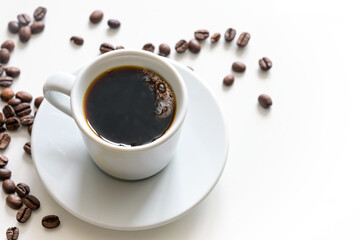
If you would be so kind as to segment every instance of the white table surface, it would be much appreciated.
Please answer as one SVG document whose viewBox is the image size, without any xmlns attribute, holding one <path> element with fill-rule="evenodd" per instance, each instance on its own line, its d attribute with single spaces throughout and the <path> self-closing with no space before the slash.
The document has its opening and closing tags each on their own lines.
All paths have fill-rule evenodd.
<svg viewBox="0 0 360 240">
<path fill-rule="evenodd" d="M 25 182 L 31 186 L 31 192 L 41 200 L 42 206 L 26 224 L 18 224 L 15 218 L 16 211 L 6 206 L 4 193 L 0 190 L 0 239 L 5 239 L 6 228 L 17 225 L 20 229 L 20 239 L 165 239 L 277 239 L 359 239 L 360 209 L 360 154 L 358 145 L 360 138 L 360 83 L 359 74 L 360 38 L 358 9 L 355 0 L 286 1 L 282 0 L 229 1 L 135 1 L 44 1 L 13 0 L 0 2 L 0 40 L 13 39 L 16 45 L 9 64 L 21 68 L 21 76 L 15 80 L 12 87 L 15 91 L 28 90 L 35 97 L 42 94 L 42 86 L 48 74 L 60 70 L 70 72 L 83 63 L 99 54 L 98 47 L 103 41 L 131 48 L 140 48 L 149 41 L 157 46 L 164 41 L 172 47 L 170 58 L 192 67 L 197 72 L 216 94 L 225 113 L 230 133 L 230 147 L 227 165 L 221 178 L 214 190 L 203 203 L 178 221 L 154 229 L 132 232 L 109 230 L 94 226 L 76 218 L 64 210 L 48 195 L 35 170 L 30 157 L 22 150 L 24 143 L 30 139 L 25 129 L 12 134 L 13 139 L 8 149 L 2 152 L 11 160 L 7 167 L 13 171 L 12 179 L 16 182 Z M 217 44 L 211 45 L 209 39 L 202 45 L 202 51 L 196 55 L 189 52 L 181 55 L 175 53 L 173 48 L 176 42 L 182 38 L 190 40 L 195 30 L 206 27 L 211 33 L 219 32 L 223 34 L 228 27 L 234 27 L 238 32 L 247 31 L 251 33 L 251 40 L 245 49 L 238 49 L 235 43 L 226 44 L 222 38 Z M 17 35 L 8 34 L 7 23 L 23 12 L 31 14 L 39 4 L 48 8 L 44 32 L 32 37 L 27 44 L 19 43 Z M 236 60 L 241 60 L 248 66 L 245 74 L 236 74 L 235 84 L 229 88 L 222 87 L 222 78 L 231 72 L 231 63 Z M 41 218 L 47 214 L 57 214 L 61 219 L 61 228 L 46 231 L 41 225 Z M 257 105 L 257 96 L 262 93 L 268 93 L 273 99 L 274 105 L 266 112 Z M 88 23 L 89 14 L 97 8 L 105 12 L 104 21 L 94 26 Z M 257 61 L 265 55 L 273 60 L 273 68 L 267 73 L 260 72 Z M 109 18 L 118 18 L 122 25 L 118 31 L 109 31 L 106 23 Z M 69 43 L 71 35 L 81 35 L 85 40 L 84 46 L 77 47 Z"/>
</svg>

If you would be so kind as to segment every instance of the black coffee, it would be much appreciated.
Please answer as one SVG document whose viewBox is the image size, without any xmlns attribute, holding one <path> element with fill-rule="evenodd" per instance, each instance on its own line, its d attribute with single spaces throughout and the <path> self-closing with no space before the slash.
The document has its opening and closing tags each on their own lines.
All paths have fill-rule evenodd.
<svg viewBox="0 0 360 240">
<path fill-rule="evenodd" d="M 152 142 L 164 134 L 170 126 L 174 118 L 176 110 L 175 96 L 170 86 L 163 77 L 153 71 L 135 66 L 125 66 L 107 70 L 96 78 L 87 89 L 84 99 L 84 113 L 89 126 L 99 137 L 106 141 L 117 145 L 130 146 L 137 146 Z"/>
</svg>

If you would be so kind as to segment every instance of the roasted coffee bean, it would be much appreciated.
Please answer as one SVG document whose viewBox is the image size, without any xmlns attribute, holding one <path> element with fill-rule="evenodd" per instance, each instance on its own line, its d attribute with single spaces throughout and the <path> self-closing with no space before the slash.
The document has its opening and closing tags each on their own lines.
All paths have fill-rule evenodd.
<svg viewBox="0 0 360 240">
<path fill-rule="evenodd" d="M 94 10 L 96 11 L 92 12 L 89 18 L 90 21 L 95 24 L 100 22 L 102 20 L 103 16 L 103 12 L 100 10 Z"/>
<path fill-rule="evenodd" d="M 10 179 L 11 175 L 11 171 L 9 169 L 5 168 L 0 168 L 0 181 L 3 181 L 7 179 Z M 1 142 L 0 144 L 1 146 Z"/>
<path fill-rule="evenodd" d="M 195 39 L 196 38 L 198 40 L 204 40 L 208 38 L 209 36 L 209 31 L 205 29 L 201 29 L 194 32 Z"/>
<path fill-rule="evenodd" d="M 269 58 L 265 57 L 263 57 L 263 58 L 259 60 L 259 64 L 260 68 L 264 71 L 268 71 L 272 66 L 272 62 Z"/>
<path fill-rule="evenodd" d="M 32 212 L 32 210 L 26 206 L 22 206 L 17 213 L 16 216 L 17 221 L 21 223 L 25 223 L 30 217 Z"/>
<path fill-rule="evenodd" d="M 226 31 L 224 36 L 225 40 L 225 41 L 229 42 L 233 40 L 234 39 L 236 34 L 236 30 L 232 28 L 228 28 Z"/>
<path fill-rule="evenodd" d="M 114 46 L 112 44 L 106 43 L 102 43 L 100 46 L 100 52 L 103 53 L 104 53 L 115 50 Z"/>
<path fill-rule="evenodd" d="M 262 94 L 258 97 L 258 101 L 261 106 L 266 109 L 270 107 L 272 104 L 272 100 L 270 96 L 266 94 Z"/>
<path fill-rule="evenodd" d="M 18 183 L 15 190 L 19 197 L 20 196 L 22 198 L 23 198 L 29 194 L 30 192 L 30 188 L 27 184 L 23 183 Z"/>
<path fill-rule="evenodd" d="M 40 21 L 35 21 L 37 22 L 32 23 L 30 27 L 31 31 L 32 34 L 36 34 L 42 32 L 44 30 L 45 26 L 44 22 Z"/>
<path fill-rule="evenodd" d="M 33 98 L 31 94 L 27 92 L 23 91 L 18 91 L 15 96 L 15 97 L 19 99 L 23 102 L 31 102 Z"/>
<path fill-rule="evenodd" d="M 6 118 L 2 112 L 0 112 L 0 126 L 1 126 L 6 122 Z"/>
<path fill-rule="evenodd" d="M 4 67 L 1 63 L 0 65 L 0 77 L 3 73 L 5 68 Z"/>
<path fill-rule="evenodd" d="M 242 32 L 244 33 L 241 33 L 237 41 L 237 45 L 240 47 L 245 47 L 248 43 L 250 39 L 250 34 L 246 32 Z"/>
<path fill-rule="evenodd" d="M 12 106 L 8 105 L 5 105 L 3 109 L 2 110 L 5 117 L 8 118 L 15 116 L 15 112 Z"/>
<path fill-rule="evenodd" d="M 11 77 L 15 78 L 19 76 L 20 74 L 20 69 L 16 67 L 6 67 L 5 70 L 6 74 Z"/>
<path fill-rule="evenodd" d="M 7 229 L 6 234 L 7 240 L 17 240 L 19 236 L 19 229 L 16 227 L 11 227 Z"/>
<path fill-rule="evenodd" d="M 188 49 L 188 45 L 187 41 L 182 39 L 183 40 L 178 41 L 175 46 L 175 50 L 179 53 L 183 53 Z"/>
<path fill-rule="evenodd" d="M 188 45 L 189 45 L 188 47 L 191 52 L 194 53 L 199 53 L 201 49 L 201 46 L 198 40 L 194 39 L 190 40 Z"/>
<path fill-rule="evenodd" d="M 27 142 L 27 144 L 26 142 L 23 148 L 25 152 L 31 155 L 31 142 Z"/>
<path fill-rule="evenodd" d="M 19 99 L 17 98 L 13 98 L 9 100 L 8 99 L 8 104 L 14 107 L 23 102 Z"/>
<path fill-rule="evenodd" d="M 24 26 L 20 28 L 19 33 L 19 37 L 20 41 L 24 43 L 28 42 L 31 37 L 31 28 L 28 26 Z"/>
<path fill-rule="evenodd" d="M 29 125 L 33 124 L 34 118 L 34 116 L 30 115 L 26 115 L 20 118 L 21 125 L 25 126 L 29 126 Z"/>
<path fill-rule="evenodd" d="M 60 220 L 58 216 L 54 215 L 48 215 L 44 217 L 43 216 L 42 223 L 43 227 L 48 228 L 55 228 L 59 226 L 60 224 Z"/>
<path fill-rule="evenodd" d="M 1 154 L 0 155 L 0 168 L 2 168 L 7 165 L 8 161 L 8 159 L 5 155 Z"/>
<path fill-rule="evenodd" d="M 70 41 L 77 45 L 81 46 L 82 44 L 83 46 L 84 40 L 82 37 L 77 36 L 72 36 L 70 39 Z"/>
<path fill-rule="evenodd" d="M 14 91 L 10 88 L 7 88 L 3 89 L 0 95 L 0 96 L 3 101 L 7 101 L 14 97 L 15 95 Z"/>
<path fill-rule="evenodd" d="M 33 15 L 35 20 L 38 21 L 42 20 L 45 16 L 47 12 L 47 9 L 44 7 L 38 6 L 40 7 L 36 8 Z"/>
<path fill-rule="evenodd" d="M 27 195 L 23 200 L 24 204 L 32 210 L 36 210 L 39 209 L 40 206 L 40 202 L 35 196 L 31 195 Z"/>
<path fill-rule="evenodd" d="M 40 97 L 35 98 L 34 104 L 36 108 L 40 108 L 39 107 L 41 104 L 44 98 L 43 96 L 38 96 Z"/>
<path fill-rule="evenodd" d="M 113 29 L 115 29 L 119 28 L 121 24 L 119 20 L 115 19 L 109 19 L 108 22 L 107 21 L 109 27 Z"/>
<path fill-rule="evenodd" d="M 15 21 L 10 21 L 8 24 L 8 28 L 9 32 L 13 33 L 14 34 L 18 33 L 20 28 L 20 26 L 19 22 Z"/>
<path fill-rule="evenodd" d="M 235 72 L 244 72 L 246 69 L 246 65 L 243 63 L 239 61 L 237 61 L 233 63 L 232 66 L 232 70 Z"/>
<path fill-rule="evenodd" d="M 28 14 L 24 13 L 20 14 L 17 16 L 18 22 L 19 20 L 20 25 L 25 26 L 26 26 L 31 22 L 31 18 Z"/>
<path fill-rule="evenodd" d="M 7 205 L 10 207 L 14 209 L 19 209 L 23 205 L 23 201 L 18 195 L 14 194 L 11 194 L 7 196 L 6 201 Z"/>
<path fill-rule="evenodd" d="M 3 190 L 6 194 L 10 194 L 15 192 L 16 185 L 15 185 L 14 181 L 13 181 L 10 179 L 5 179 L 3 182 L 2 186 Z"/>
<path fill-rule="evenodd" d="M 31 112 L 31 108 L 27 108 L 21 111 L 17 112 L 16 111 L 16 115 L 19 117 L 22 117 L 30 114 Z M 34 117 L 36 115 L 36 111 L 35 110 Z"/>
<path fill-rule="evenodd" d="M 31 126 L 28 126 L 28 132 L 30 136 L 32 132 L 32 129 L 33 125 L 29 125 Z"/>
<path fill-rule="evenodd" d="M 230 86 L 234 83 L 234 79 L 235 79 L 233 75 L 230 74 L 226 76 L 223 80 L 223 84 L 226 86 Z"/>
<path fill-rule="evenodd" d="M 1 48 L 0 51 L 0 63 L 3 64 L 7 64 L 9 61 L 10 57 L 10 53 L 8 49 L 6 48 Z"/>
<path fill-rule="evenodd" d="M 13 81 L 13 77 L 7 76 L 0 76 L 0 87 L 8 87 L 12 85 Z"/>
<path fill-rule="evenodd" d="M 217 32 L 218 33 L 214 33 L 211 37 L 211 42 L 214 43 L 218 42 L 221 36 L 221 34 Z"/>
<path fill-rule="evenodd" d="M 3 42 L 1 46 L 1 48 L 5 48 L 9 50 L 9 52 L 12 52 L 15 46 L 14 42 L 12 41 L 14 40 L 7 40 Z"/>
<path fill-rule="evenodd" d="M 159 53 L 158 55 L 165 57 L 166 57 L 170 54 L 171 50 L 169 45 L 164 43 L 162 43 L 161 45 L 160 43 L 159 49 Z"/>
<path fill-rule="evenodd" d="M 155 47 L 152 43 L 148 43 L 144 45 L 142 49 L 146 51 L 152 52 L 153 53 L 155 49 Z"/>
<path fill-rule="evenodd" d="M 119 50 L 124 49 L 124 47 L 122 46 L 116 46 L 116 48 L 114 49 Z"/>
<path fill-rule="evenodd" d="M 0 134 L 0 150 L 3 150 L 7 148 L 11 141 L 11 136 L 8 134 L 3 132 L 1 133 Z M 0 175 L 0 179 L 1 181 L 1 177 Z"/>
<path fill-rule="evenodd" d="M 6 128 L 10 131 L 14 131 L 18 129 L 19 129 L 20 125 L 20 120 L 18 118 L 14 117 L 9 117 L 11 118 L 7 118 L 6 123 Z"/>
</svg>

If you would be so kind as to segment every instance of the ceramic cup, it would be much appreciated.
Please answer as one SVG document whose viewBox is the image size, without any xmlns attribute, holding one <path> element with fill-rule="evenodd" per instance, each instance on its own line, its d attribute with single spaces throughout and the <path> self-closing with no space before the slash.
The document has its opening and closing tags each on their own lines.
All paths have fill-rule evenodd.
<svg viewBox="0 0 360 240">
<path fill-rule="evenodd" d="M 54 106 L 74 119 L 80 131 L 88 151 L 91 157 L 98 167 L 108 174 L 117 178 L 128 180 L 138 180 L 147 178 L 157 173 L 165 167 L 173 157 L 175 153 L 183 123 L 187 112 L 188 98 L 186 87 L 181 76 L 172 65 L 169 64 L 164 58 L 142 50 L 117 50 L 102 55 L 98 57 L 85 66 L 77 76 L 68 73 L 60 72 L 52 74 L 46 81 L 43 88 L 45 98 Z M 159 138 L 150 143 L 138 146 L 130 147 L 119 146 L 106 142 L 96 135 L 89 127 L 86 121 L 83 109 L 83 102 L 85 93 L 88 87 L 95 78 L 108 69 L 128 65 L 132 65 L 147 68 L 152 70 L 164 77 L 171 86 L 175 94 L 177 107 L 174 120 L 169 129 Z"/>
</svg>

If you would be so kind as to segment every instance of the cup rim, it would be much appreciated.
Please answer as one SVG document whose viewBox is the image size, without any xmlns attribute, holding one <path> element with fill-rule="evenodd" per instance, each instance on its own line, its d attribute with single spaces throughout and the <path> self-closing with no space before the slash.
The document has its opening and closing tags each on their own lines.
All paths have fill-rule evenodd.
<svg viewBox="0 0 360 240">
<path fill-rule="evenodd" d="M 147 150 L 163 144 L 177 132 L 185 119 L 188 105 L 188 95 L 186 86 L 182 77 L 175 68 L 163 57 L 158 56 L 155 54 L 143 50 L 127 49 L 120 49 L 105 53 L 97 57 L 84 66 L 76 77 L 71 93 L 70 102 L 72 114 L 75 121 L 81 131 L 90 139 L 96 143 L 115 151 L 130 152 Z M 100 62 L 119 56 L 128 56 L 128 55 L 145 57 L 159 62 L 167 68 L 176 78 L 179 83 L 180 89 L 182 93 L 182 101 L 179 105 L 177 97 L 177 106 L 175 117 L 171 125 L 163 135 L 153 141 L 152 142 L 137 146 L 126 147 L 112 144 L 103 140 L 94 133 L 87 124 L 84 127 L 86 121 L 79 120 L 84 116 L 79 116 L 74 113 L 74 109 L 76 109 L 76 104 L 73 100 L 81 81 L 80 80 L 87 71 Z M 181 108 L 178 107 L 180 104 Z"/>
</svg>

